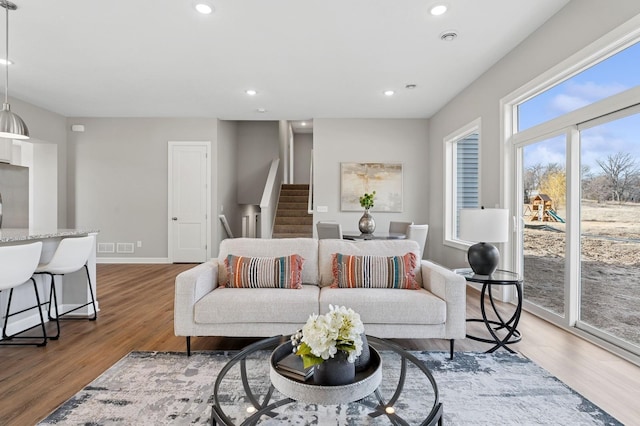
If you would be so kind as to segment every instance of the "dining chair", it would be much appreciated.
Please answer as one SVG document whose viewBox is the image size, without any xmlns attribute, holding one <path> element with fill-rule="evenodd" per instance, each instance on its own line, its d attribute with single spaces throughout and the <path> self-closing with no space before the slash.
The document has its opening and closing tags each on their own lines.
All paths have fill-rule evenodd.
<svg viewBox="0 0 640 426">
<path fill-rule="evenodd" d="M 420 259 L 424 258 L 423 257 L 427 238 L 429 224 L 415 225 L 408 225 L 407 239 L 413 240 L 417 242 L 420 246 Z"/>
<path fill-rule="evenodd" d="M 88 314 L 88 317 L 70 318 L 71 319 L 88 319 L 92 321 L 97 319 L 97 312 L 92 284 L 87 264 L 90 255 L 94 246 L 94 236 L 90 236 L 67 238 L 61 240 L 54 254 L 49 262 L 45 264 L 40 264 L 35 271 L 36 274 L 45 274 L 50 276 L 49 313 L 49 319 L 55 319 L 57 328 L 57 334 L 48 338 L 54 340 L 60 336 L 60 318 L 89 305 L 93 306 L 93 315 Z M 61 313 L 58 310 L 57 292 L 55 282 L 55 276 L 60 276 L 81 270 L 82 268 L 86 271 L 88 289 L 91 300 L 88 302 Z M 55 316 L 54 318 L 51 313 L 51 305 L 53 305 Z"/>
<path fill-rule="evenodd" d="M 0 345 L 28 345 L 45 346 L 47 342 L 47 337 L 44 318 L 41 308 L 42 304 L 40 300 L 37 284 L 33 276 L 41 256 L 42 246 L 42 242 L 34 242 L 34 243 L 11 246 L 0 247 L 0 291 L 10 289 L 2 334 L 3 339 L 0 343 Z M 31 281 L 34 288 L 36 304 L 29 308 L 10 313 L 13 293 L 15 288 L 27 283 L 27 281 Z M 40 317 L 40 323 L 23 331 L 10 335 L 7 334 L 7 326 L 9 322 L 9 318 L 32 309 L 37 309 Z M 42 328 L 42 336 L 19 336 L 25 331 L 39 326 Z M 15 337 L 21 339 L 42 339 L 42 341 L 34 343 L 20 341 L 16 342 L 12 340 Z"/>
<path fill-rule="evenodd" d="M 394 221 L 390 221 L 389 226 L 389 233 L 396 233 L 403 234 L 407 235 L 408 231 L 408 227 L 409 225 L 413 225 L 413 222 Z"/>
<path fill-rule="evenodd" d="M 318 239 L 343 239 L 342 229 L 340 224 L 335 222 L 317 222 L 316 227 L 317 229 Z"/>
</svg>

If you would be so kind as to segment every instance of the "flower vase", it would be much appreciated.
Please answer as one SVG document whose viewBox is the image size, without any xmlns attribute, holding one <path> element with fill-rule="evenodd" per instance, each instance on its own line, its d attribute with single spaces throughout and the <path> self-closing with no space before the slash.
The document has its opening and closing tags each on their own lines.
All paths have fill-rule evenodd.
<svg viewBox="0 0 640 426">
<path fill-rule="evenodd" d="M 326 360 L 321 363 L 314 366 L 314 372 L 313 376 L 315 384 L 326 386 L 335 386 L 353 383 L 355 378 L 355 364 L 348 361 L 348 354 L 343 351 L 338 351 L 333 357 Z"/>
<path fill-rule="evenodd" d="M 359 229 L 362 234 L 372 234 L 375 229 L 375 222 L 373 218 L 369 213 L 369 209 L 365 209 L 363 216 L 359 219 Z"/>
</svg>

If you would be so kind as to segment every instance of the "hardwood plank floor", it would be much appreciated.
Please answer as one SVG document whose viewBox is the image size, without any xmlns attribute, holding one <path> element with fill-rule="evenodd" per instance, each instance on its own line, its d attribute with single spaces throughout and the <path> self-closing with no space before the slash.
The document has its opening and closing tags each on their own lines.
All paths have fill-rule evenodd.
<svg viewBox="0 0 640 426">
<path fill-rule="evenodd" d="M 173 313 L 174 279 L 177 274 L 194 266 L 189 264 L 167 265 L 110 265 L 99 264 L 97 268 L 98 278 L 98 296 L 101 310 L 97 321 L 63 321 L 60 341 L 51 341 L 45 348 L 29 347 L 0 347 L 0 425 L 31 425 L 36 423 L 132 350 L 165 351 L 185 351 L 185 339 L 173 335 Z M 562 380 L 625 424 L 640 424 L 640 368 L 606 351 L 531 315 L 523 313 L 520 326 L 524 341 L 512 346 L 517 350 Z M 239 349 L 256 339 L 203 337 L 192 339 L 192 350 Z M 448 350 L 448 341 L 438 340 L 403 339 L 397 341 L 408 349 L 423 350 Z M 480 317 L 479 299 L 477 291 L 468 289 L 468 317 Z M 485 351 L 487 344 L 465 339 L 455 343 L 457 351 Z"/>
</svg>

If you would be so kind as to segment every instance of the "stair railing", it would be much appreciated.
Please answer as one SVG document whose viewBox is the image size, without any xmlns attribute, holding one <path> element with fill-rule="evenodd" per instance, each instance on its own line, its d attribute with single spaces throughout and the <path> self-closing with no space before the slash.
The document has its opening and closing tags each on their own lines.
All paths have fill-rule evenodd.
<svg viewBox="0 0 640 426">
<path fill-rule="evenodd" d="M 313 176 L 314 178 L 313 171 L 313 150 L 311 150 L 309 172 L 309 189 L 308 202 L 307 213 L 309 214 L 313 214 L 313 209 L 314 211 L 313 204 Z"/>
<path fill-rule="evenodd" d="M 277 179 L 281 173 L 279 166 L 280 159 L 277 158 L 272 161 L 265 185 L 262 198 L 260 204 L 261 213 L 260 216 L 260 238 L 271 238 L 272 235 L 277 205 L 276 201 L 279 195 L 281 178 Z"/>
</svg>

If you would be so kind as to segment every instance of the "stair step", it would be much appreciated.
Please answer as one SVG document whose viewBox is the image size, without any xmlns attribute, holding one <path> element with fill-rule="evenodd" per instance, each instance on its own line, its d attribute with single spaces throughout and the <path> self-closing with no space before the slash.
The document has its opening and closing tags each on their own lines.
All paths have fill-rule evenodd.
<svg viewBox="0 0 640 426">
<path fill-rule="evenodd" d="M 303 197 L 307 199 L 309 195 L 309 191 L 307 190 L 291 190 L 293 189 L 286 190 L 282 189 L 280 193 L 280 197 L 287 196 L 298 196 Z"/>
<path fill-rule="evenodd" d="M 274 225 L 273 233 L 305 233 L 312 232 L 312 227 L 309 225 Z"/>
<path fill-rule="evenodd" d="M 282 216 L 276 216 L 275 223 L 276 227 L 278 225 L 313 225 L 313 218 L 310 214 L 305 217 L 300 217 L 292 216 L 288 217 Z"/>
<path fill-rule="evenodd" d="M 278 209 L 289 210 L 298 210 L 303 211 L 301 210 L 307 211 L 308 204 L 306 202 L 302 203 L 295 203 L 289 202 L 291 203 L 279 203 L 278 208 Z"/>
<path fill-rule="evenodd" d="M 275 232 L 272 234 L 272 238 L 312 238 L 312 232 L 304 233 L 278 233 Z"/>
<path fill-rule="evenodd" d="M 302 203 L 307 204 L 308 198 L 307 196 L 286 196 L 281 195 L 279 198 L 279 203 Z"/>
<path fill-rule="evenodd" d="M 281 189 L 304 189 L 309 190 L 309 184 L 282 184 Z"/>
</svg>

